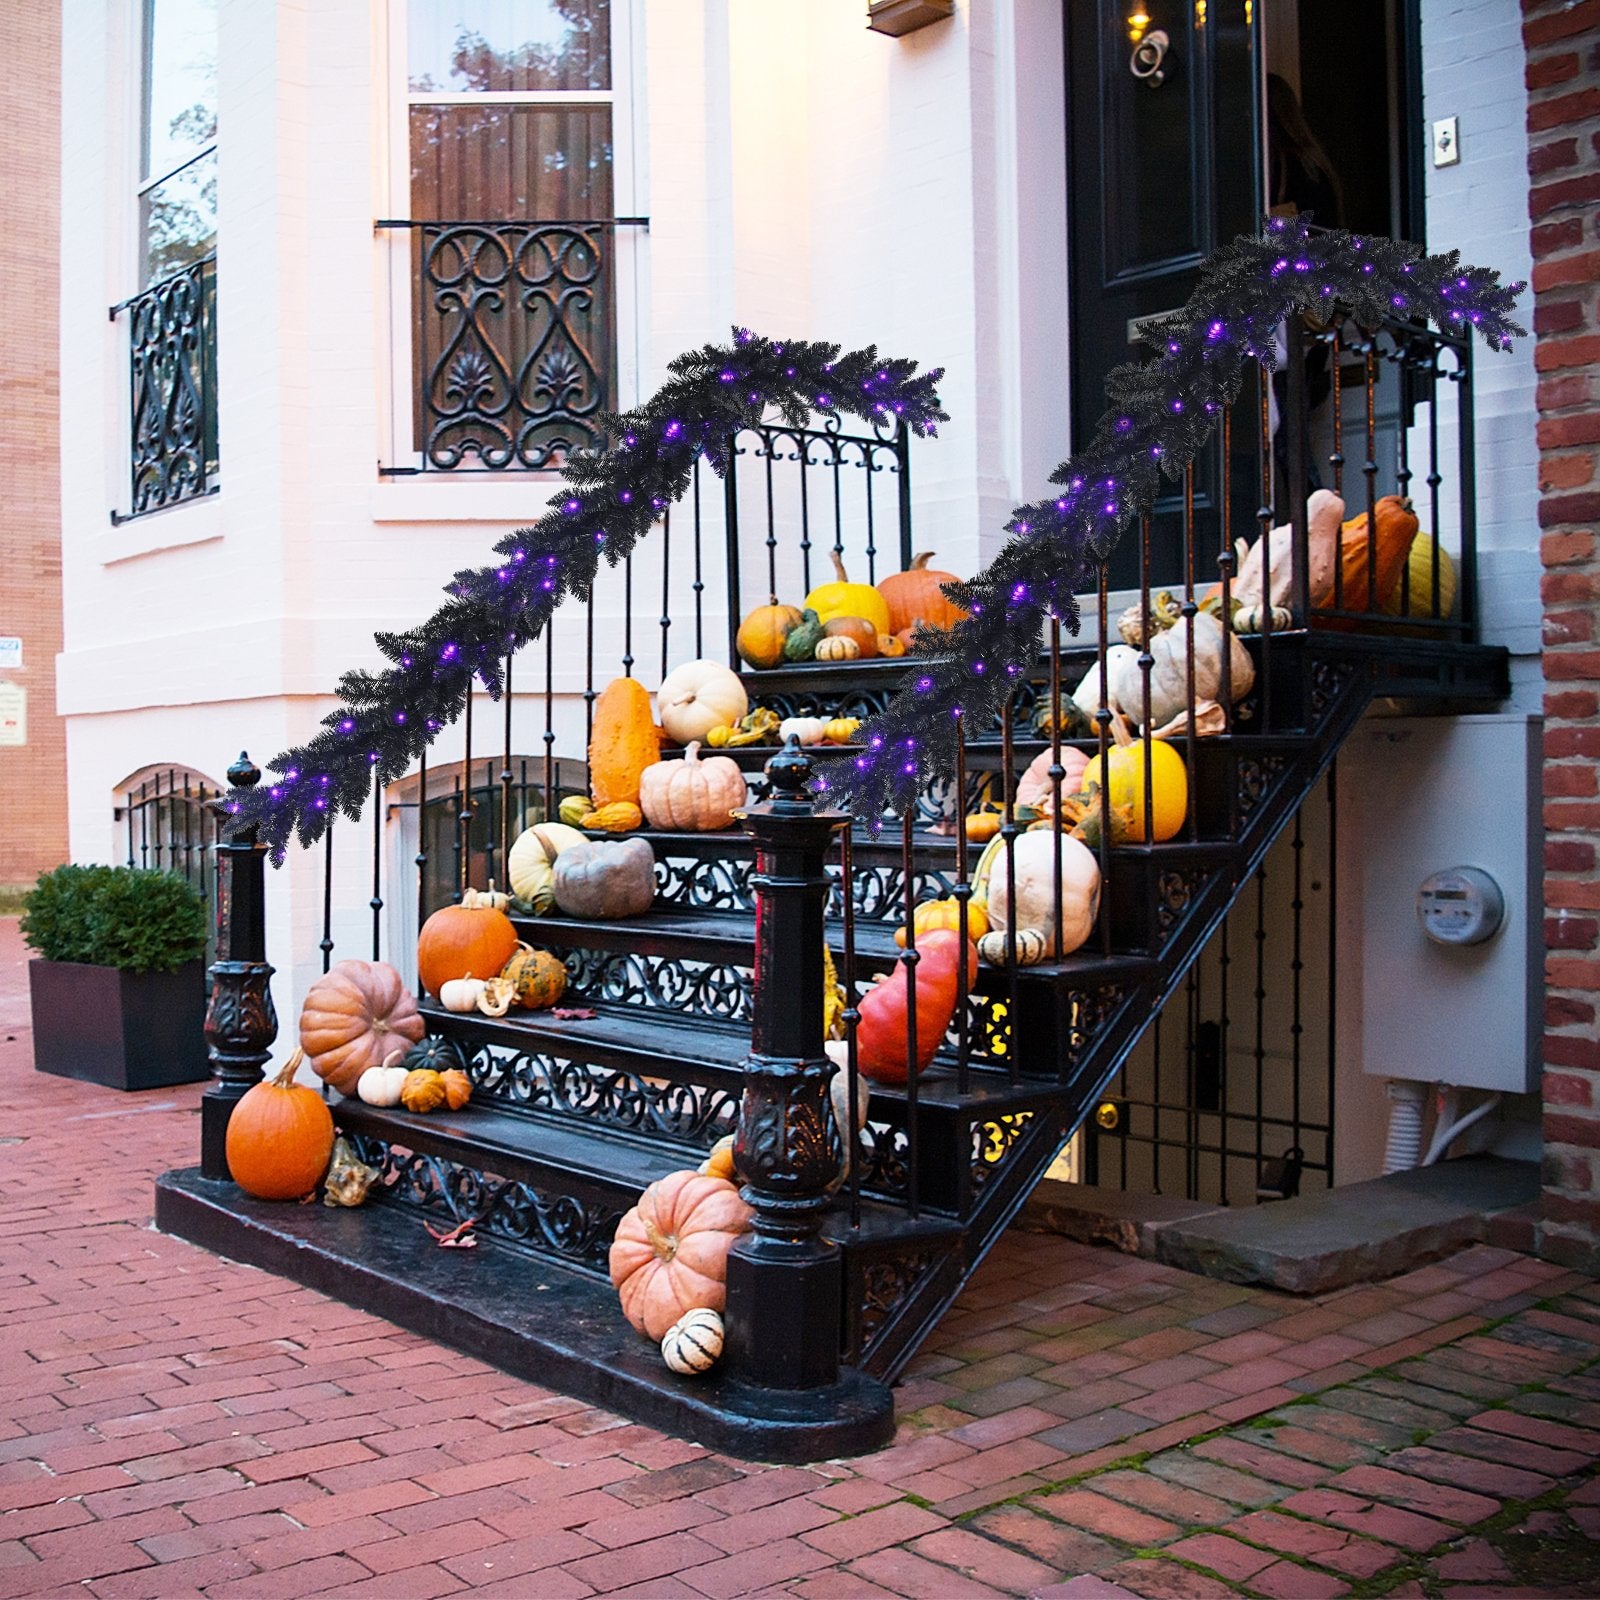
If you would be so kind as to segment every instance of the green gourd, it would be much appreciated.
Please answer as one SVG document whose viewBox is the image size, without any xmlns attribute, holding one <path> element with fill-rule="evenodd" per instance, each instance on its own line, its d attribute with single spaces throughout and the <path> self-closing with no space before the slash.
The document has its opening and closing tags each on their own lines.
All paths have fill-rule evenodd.
<svg viewBox="0 0 1600 1600">
<path fill-rule="evenodd" d="M 785 641 L 783 655 L 787 662 L 802 662 L 812 660 L 817 645 L 824 636 L 823 625 L 814 610 L 808 609 L 803 613 L 801 622 L 790 631 Z"/>
</svg>

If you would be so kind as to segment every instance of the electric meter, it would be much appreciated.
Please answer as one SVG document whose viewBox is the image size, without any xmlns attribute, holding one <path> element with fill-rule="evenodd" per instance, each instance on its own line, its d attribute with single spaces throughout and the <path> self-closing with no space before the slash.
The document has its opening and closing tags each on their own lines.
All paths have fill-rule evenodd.
<svg viewBox="0 0 1600 1600">
<path fill-rule="evenodd" d="M 1462 946 L 1481 944 L 1495 935 L 1504 920 L 1505 902 L 1498 884 L 1487 872 L 1469 865 L 1437 872 L 1425 879 L 1416 894 L 1416 913 L 1424 934 L 1438 944 Z"/>
</svg>

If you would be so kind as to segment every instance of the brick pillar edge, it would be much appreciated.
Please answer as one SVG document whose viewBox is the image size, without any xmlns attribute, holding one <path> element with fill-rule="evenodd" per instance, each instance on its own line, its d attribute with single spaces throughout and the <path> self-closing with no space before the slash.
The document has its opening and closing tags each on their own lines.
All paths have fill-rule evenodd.
<svg viewBox="0 0 1600 1600">
<path fill-rule="evenodd" d="M 1536 348 L 1543 618 L 1546 965 L 1543 1099 L 1544 1167 L 1539 1253 L 1568 1264 L 1600 1271 L 1600 872 L 1596 869 L 1600 836 L 1600 642 L 1596 626 L 1600 579 L 1600 287 L 1600 0 L 1522 0 L 1526 57 L 1533 307 Z"/>
</svg>

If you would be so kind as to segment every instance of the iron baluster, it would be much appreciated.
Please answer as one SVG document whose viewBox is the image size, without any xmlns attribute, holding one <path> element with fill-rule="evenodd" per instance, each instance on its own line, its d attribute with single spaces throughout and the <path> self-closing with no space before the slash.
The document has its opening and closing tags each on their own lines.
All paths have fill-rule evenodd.
<svg viewBox="0 0 1600 1600">
<path fill-rule="evenodd" d="M 595 686 L 594 660 L 595 644 L 595 625 L 597 580 L 591 587 L 586 608 L 585 674 L 584 706 L 585 726 L 584 758 L 585 764 L 585 792 L 592 795 L 593 790 L 592 771 L 589 754 L 593 735 L 594 703 L 598 696 Z M 698 582 L 698 515 L 697 511 L 697 586 Z M 697 592 L 697 630 L 699 596 Z"/>
<path fill-rule="evenodd" d="M 914 807 L 908 806 L 902 815 L 902 871 L 905 941 L 901 962 L 906 971 L 906 1048 L 907 1066 L 906 1097 L 907 1139 L 907 1212 L 914 1220 L 919 1214 L 919 1134 L 918 1097 L 919 1059 L 917 973 L 921 958 L 917 945 L 915 922 L 913 821 Z"/>
<path fill-rule="evenodd" d="M 497 876 L 502 887 L 509 893 L 509 856 L 513 838 L 512 823 L 512 790 L 514 781 L 513 758 L 513 650 L 506 653 L 503 687 L 503 762 L 500 774 L 501 802 L 498 861 L 493 864 L 499 869 L 497 874 L 492 868 L 490 874 L 491 884 Z M 547 645 L 553 622 L 552 618 L 545 626 Z"/>
<path fill-rule="evenodd" d="M 660 673 L 663 678 L 667 675 L 669 656 L 669 636 L 672 623 L 670 586 L 671 574 L 670 549 L 671 505 L 663 510 L 662 525 L 662 575 L 660 627 L 661 632 Z"/>
<path fill-rule="evenodd" d="M 333 869 L 333 839 L 335 828 L 335 818 L 330 817 L 324 837 L 322 936 L 319 946 L 322 956 L 322 969 L 325 974 L 329 970 L 335 943 L 331 934 Z"/>
<path fill-rule="evenodd" d="M 140 786 L 140 867 L 147 870 L 149 866 L 149 829 L 148 808 L 146 802 L 146 791 L 148 780 L 142 780 Z"/>
<path fill-rule="evenodd" d="M 549 822 L 556 818 L 559 808 L 554 751 L 555 744 L 553 697 L 553 619 L 545 627 L 545 692 L 543 744 L 543 791 L 544 803 L 543 820 Z"/>
<path fill-rule="evenodd" d="M 1142 840 L 1148 846 L 1155 838 L 1153 766 L 1152 760 L 1153 698 L 1152 688 L 1154 619 L 1152 615 L 1150 587 L 1151 547 L 1151 517 L 1147 514 L 1141 518 L 1139 556 L 1140 653 L 1137 659 L 1141 682 L 1142 795 L 1143 807 Z M 1110 786 L 1109 763 L 1100 770 L 1107 790 Z"/>
<path fill-rule="evenodd" d="M 705 587 L 702 570 L 703 552 L 702 536 L 703 532 L 700 492 L 700 472 L 701 458 L 697 454 L 693 467 L 692 480 L 694 575 L 692 588 L 694 601 L 695 643 L 696 660 L 704 656 L 703 632 L 703 596 Z"/>
<path fill-rule="evenodd" d="M 384 814 L 382 786 L 375 766 L 373 780 L 372 894 L 369 902 L 372 915 L 372 961 L 380 961 L 381 915 L 384 904 L 381 893 L 381 854 Z"/>
<path fill-rule="evenodd" d="M 1263 1101 L 1265 1048 L 1264 1035 L 1266 991 L 1265 982 L 1265 949 L 1267 937 L 1265 917 L 1266 868 L 1264 862 L 1256 871 L 1255 984 L 1255 1035 L 1253 1052 L 1255 1076 L 1255 1155 L 1258 1174 L 1264 1153 Z"/>
<path fill-rule="evenodd" d="M 969 937 L 970 900 L 972 893 L 969 871 L 969 848 L 965 823 L 965 799 L 967 783 L 964 714 L 958 709 L 955 715 L 955 809 L 957 873 L 952 893 L 957 902 L 958 930 L 963 949 Z M 968 1090 L 970 1047 L 970 992 L 968 965 L 964 960 L 958 963 L 957 1002 L 958 1033 L 957 1044 L 957 1091 L 964 1095 Z"/>
<path fill-rule="evenodd" d="M 849 1100 L 849 1127 L 845 1134 L 849 1144 L 849 1215 L 852 1229 L 859 1229 L 861 1217 L 861 1170 L 863 1155 L 860 1131 L 861 1091 L 857 1033 L 860 1017 L 857 1001 L 854 902 L 853 836 L 851 826 L 847 824 L 839 829 L 841 860 L 841 906 L 843 930 L 842 964 L 845 1007 L 841 1018 L 845 1029 L 847 1084 Z"/>
<path fill-rule="evenodd" d="M 1012 1047 L 1007 1053 L 1008 1079 L 1013 1086 L 1020 1084 L 1020 1068 L 1016 1046 L 1019 991 L 1017 940 L 1019 922 L 1015 854 L 1016 837 L 1019 831 L 1015 816 L 1014 785 L 1015 785 L 1013 727 L 1015 694 L 1012 690 L 1003 703 L 1001 714 L 1001 736 L 1002 818 L 1000 830 L 1007 890 L 1007 913 L 1006 940 L 1009 1016 L 1013 1026 Z"/>
<path fill-rule="evenodd" d="M 1223 634 L 1219 676 L 1225 733 L 1231 734 L 1234 726 L 1231 661 L 1232 633 L 1232 581 L 1237 560 L 1231 536 L 1232 494 L 1232 406 L 1225 406 L 1222 418 L 1222 478 L 1220 512 L 1220 544 L 1217 560 L 1220 582 L 1220 623 Z"/>
<path fill-rule="evenodd" d="M 898 422 L 895 440 L 895 455 L 898 473 L 899 525 L 902 570 L 909 569 L 914 558 L 912 546 L 913 539 L 909 441 L 909 430 L 903 419 Z"/>
<path fill-rule="evenodd" d="M 739 512 L 737 482 L 737 454 L 734 437 L 729 437 L 726 451 L 727 467 L 724 479 L 724 505 L 726 556 L 728 655 L 730 668 L 739 671 L 740 659 L 737 648 L 738 627 L 743 615 L 739 552 Z"/>
<path fill-rule="evenodd" d="M 1302 978 L 1304 966 L 1302 957 L 1303 883 L 1303 862 L 1304 842 L 1302 824 L 1303 808 L 1297 807 L 1294 814 L 1291 842 L 1292 867 L 1291 930 L 1290 972 L 1291 978 L 1291 1019 L 1290 1030 L 1293 1145 L 1300 1146 L 1302 1039 Z"/>
<path fill-rule="evenodd" d="M 776 567 L 776 555 L 778 544 L 776 533 L 773 468 L 776 450 L 776 434 L 762 429 L 760 436 L 764 443 L 764 470 L 767 534 L 766 538 L 769 605 L 778 605 Z"/>
<path fill-rule="evenodd" d="M 210 968 L 211 990 L 204 1028 L 214 1081 L 201 1098 L 201 1166 L 204 1177 L 223 1180 L 230 1176 L 226 1158 L 227 1125 L 237 1101 L 259 1081 L 277 1033 L 277 1019 L 269 988 L 274 969 L 266 962 L 264 872 L 267 850 L 252 825 L 239 828 L 217 846 L 217 889 L 218 939 L 217 958 Z M 243 751 L 226 775 L 234 788 L 252 788 L 261 781 L 259 771 Z"/>
<path fill-rule="evenodd" d="M 735 1165 L 753 1213 L 751 1231 L 735 1243 L 727 1262 L 727 1368 L 738 1379 L 781 1391 L 829 1386 L 839 1379 L 842 1272 L 841 1252 L 819 1232 L 831 1184 L 839 1177 L 842 1144 L 830 1108 L 830 1081 L 836 1069 L 824 1050 L 822 1019 L 825 905 L 831 882 L 825 866 L 832 833 L 845 817 L 815 811 L 809 795 L 812 765 L 793 738 L 768 765 L 769 798 L 746 808 L 740 824 L 755 844 L 756 864 L 751 881 L 757 899 L 754 1016 L 735 1146 Z"/>
<path fill-rule="evenodd" d="M 1376 576 L 1377 547 L 1376 516 L 1378 464 L 1376 460 L 1376 398 L 1377 374 L 1376 332 L 1367 334 L 1363 342 L 1365 361 L 1365 436 L 1366 458 L 1363 465 L 1366 489 L 1367 525 L 1366 531 L 1367 553 L 1367 590 L 1365 610 L 1369 613 L 1377 611 Z"/>
<path fill-rule="evenodd" d="M 1191 842 L 1198 842 L 1197 792 L 1197 759 L 1198 746 L 1195 620 L 1198 610 L 1195 594 L 1196 580 L 1194 490 L 1194 469 L 1192 461 L 1186 467 L 1184 477 L 1183 535 L 1185 572 L 1185 598 L 1180 610 L 1186 631 L 1186 703 L 1187 731 L 1185 772 L 1186 778 L 1186 814 L 1188 834 Z M 1225 635 L 1223 642 L 1224 657 L 1231 645 Z"/>
<path fill-rule="evenodd" d="M 452 830 L 454 858 L 454 881 L 457 899 L 461 898 L 465 889 L 466 855 L 463 842 L 464 818 L 469 815 L 464 809 L 463 782 L 459 772 L 453 779 L 453 824 Z"/>
<path fill-rule="evenodd" d="M 1064 913 L 1062 876 L 1063 840 L 1062 790 L 1065 769 L 1062 762 L 1061 699 L 1060 619 L 1052 613 L 1050 623 L 1050 740 L 1051 760 L 1048 773 L 1052 798 L 1053 894 L 1054 938 L 1053 956 L 1058 963 L 1064 956 Z"/>
<path fill-rule="evenodd" d="M 1109 737 L 1112 715 L 1108 703 L 1108 566 L 1101 562 L 1097 582 L 1097 623 L 1098 704 L 1095 714 L 1100 772 L 1103 778 L 1100 787 L 1101 829 L 1098 854 L 1102 880 L 1100 904 L 1098 908 L 1102 953 L 1109 956 L 1112 947 L 1110 883 L 1112 821 L 1109 776 Z"/>
<path fill-rule="evenodd" d="M 1458 468 L 1461 537 L 1460 558 L 1460 613 L 1463 641 L 1476 641 L 1478 637 L 1478 574 L 1474 409 L 1472 390 L 1473 354 L 1470 341 L 1464 338 L 1454 349 L 1458 365 L 1452 380 L 1457 384 L 1459 457 Z M 1436 539 L 1438 526 L 1436 521 L 1434 529 Z"/>
<path fill-rule="evenodd" d="M 1305 376 L 1305 342 L 1302 318 L 1294 315 L 1287 319 L 1285 405 L 1280 421 L 1286 452 L 1285 489 L 1289 498 L 1288 515 L 1291 532 L 1291 576 L 1292 613 L 1299 627 L 1310 625 L 1310 569 L 1308 509 L 1309 480 L 1307 471 L 1309 423 L 1307 386 Z"/>
<path fill-rule="evenodd" d="M 417 930 L 419 934 L 427 916 L 426 897 L 426 872 L 428 861 L 427 745 L 420 752 L 417 814 L 418 822 L 418 846 L 414 861 L 416 872 L 416 892 Z"/>
<path fill-rule="evenodd" d="M 458 897 L 463 897 L 469 885 L 470 863 L 470 832 L 473 815 L 471 764 L 472 730 L 473 683 L 469 681 L 466 694 L 464 718 L 464 740 L 461 783 L 458 787 L 457 850 Z"/>
<path fill-rule="evenodd" d="M 1399 424 L 1396 430 L 1396 494 L 1409 504 L 1412 473 L 1409 457 L 1409 433 L 1416 389 L 1414 373 L 1422 364 L 1417 354 L 1417 340 L 1407 333 L 1396 337 L 1395 357 L 1401 392 Z M 1398 600 L 1400 616 L 1411 616 L 1411 564 L 1409 558 L 1401 568 Z"/>
<path fill-rule="evenodd" d="M 868 572 L 867 583 L 871 585 L 876 583 L 876 556 L 877 552 L 874 515 L 875 501 L 873 482 L 874 474 L 878 469 L 874 467 L 870 447 L 865 447 L 862 453 L 863 458 L 866 528 L 866 549 Z"/>
<path fill-rule="evenodd" d="M 1259 630 L 1261 641 L 1261 670 L 1259 676 L 1261 703 L 1261 727 L 1271 728 L 1271 701 L 1272 581 L 1271 532 L 1274 515 L 1274 490 L 1270 414 L 1271 375 L 1265 364 L 1258 366 L 1259 398 L 1260 499 L 1257 514 L 1262 560 L 1261 586 L 1258 598 Z"/>
<path fill-rule="evenodd" d="M 1228 1148 L 1230 1144 L 1229 1122 L 1231 1107 L 1229 1096 L 1229 985 L 1231 962 L 1229 946 L 1229 930 L 1231 915 L 1224 915 L 1218 933 L 1218 972 L 1219 1008 L 1218 1020 L 1219 1104 L 1221 1114 L 1219 1143 L 1224 1147 L 1219 1170 L 1220 1204 L 1228 1205 Z"/>
<path fill-rule="evenodd" d="M 800 504 L 802 575 L 803 592 L 808 595 L 813 587 L 811 576 L 811 557 L 812 545 L 810 529 L 808 479 L 810 463 L 809 449 L 802 439 L 795 455 L 799 464 L 799 492 Z"/>
<path fill-rule="evenodd" d="M 623 562 L 624 584 L 624 651 L 622 659 L 623 676 L 631 678 L 635 659 L 633 653 L 633 617 L 632 608 L 633 586 L 633 553 L 630 549 Z"/>
<path fill-rule="evenodd" d="M 1333 449 L 1329 457 L 1334 492 L 1343 497 L 1343 469 L 1345 462 L 1342 440 L 1342 384 L 1341 361 L 1342 349 L 1341 320 L 1335 316 L 1331 325 L 1331 415 L 1333 435 Z"/>
</svg>

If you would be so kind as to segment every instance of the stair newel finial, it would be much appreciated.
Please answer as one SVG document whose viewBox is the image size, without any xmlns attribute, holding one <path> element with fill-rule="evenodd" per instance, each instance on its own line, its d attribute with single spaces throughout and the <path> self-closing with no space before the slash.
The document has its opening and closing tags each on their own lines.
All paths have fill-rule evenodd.
<svg viewBox="0 0 1600 1600">
<path fill-rule="evenodd" d="M 843 1271 L 839 1247 L 819 1236 L 821 1217 L 842 1167 L 842 1145 L 830 1107 L 830 1082 L 836 1069 L 823 1048 L 824 912 L 831 881 L 825 867 L 826 851 L 845 815 L 816 808 L 809 790 L 812 765 L 793 737 L 768 765 L 769 798 L 748 808 L 740 820 L 755 844 L 756 951 L 751 1055 L 747 1058 L 734 1159 L 746 1199 L 754 1209 L 752 1229 L 731 1251 L 727 1274 L 727 1337 L 729 1370 L 748 1383 L 781 1390 L 818 1388 L 838 1381 Z"/>
<path fill-rule="evenodd" d="M 209 970 L 211 992 L 204 1026 L 214 1081 L 201 1098 L 201 1169 L 206 1178 L 229 1179 L 225 1150 L 228 1121 L 237 1102 L 260 1078 L 279 1028 L 269 989 L 274 970 L 265 957 L 265 865 L 268 847 L 259 841 L 254 824 L 229 829 L 230 807 L 226 800 L 209 802 L 222 815 L 223 827 L 216 846 L 216 959 Z M 234 789 L 254 788 L 261 780 L 261 772 L 243 751 L 226 773 Z"/>
</svg>

